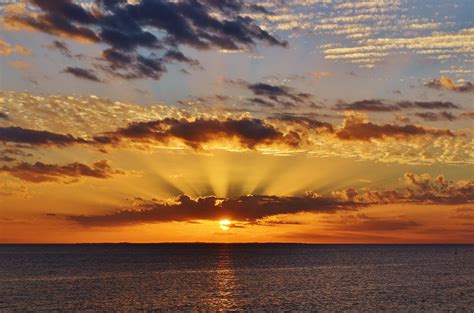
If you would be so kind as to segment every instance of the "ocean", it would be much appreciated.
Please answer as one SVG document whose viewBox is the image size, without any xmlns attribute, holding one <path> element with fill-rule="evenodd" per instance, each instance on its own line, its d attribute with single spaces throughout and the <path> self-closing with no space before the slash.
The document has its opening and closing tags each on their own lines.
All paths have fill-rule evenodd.
<svg viewBox="0 0 474 313">
<path fill-rule="evenodd" d="M 474 308 L 474 245 L 314 245 L 292 244 L 78 244 L 74 245 L 0 245 L 0 311 L 190 311 L 316 311 L 321 312 L 344 311 L 443 311 L 472 312 Z"/>
</svg>

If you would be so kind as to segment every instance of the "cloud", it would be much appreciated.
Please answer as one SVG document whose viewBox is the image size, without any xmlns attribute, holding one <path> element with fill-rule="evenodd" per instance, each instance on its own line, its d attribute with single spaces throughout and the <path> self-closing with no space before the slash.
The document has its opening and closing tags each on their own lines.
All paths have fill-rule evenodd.
<svg viewBox="0 0 474 313">
<path fill-rule="evenodd" d="M 144 78 L 149 78 L 157 80 L 167 71 L 162 59 L 154 57 L 147 57 L 137 54 L 122 52 L 112 49 L 107 49 L 103 51 L 101 60 L 106 61 L 107 65 L 98 65 L 98 68 L 116 77 L 129 80 Z"/>
<path fill-rule="evenodd" d="M 166 119 L 144 122 L 135 122 L 114 131 L 97 134 L 88 139 L 50 132 L 14 127 L 6 127 L 0 128 L 0 141 L 8 143 L 27 144 L 33 146 L 52 146 L 63 147 L 76 144 L 85 144 L 97 146 L 117 145 L 130 143 L 153 144 L 172 144 L 172 142 L 178 142 L 194 149 L 200 149 L 205 144 L 224 140 L 235 141 L 237 145 L 244 148 L 253 149 L 259 146 L 274 145 L 298 146 L 300 142 L 297 134 L 292 132 L 284 133 L 259 119 L 232 119 L 228 118 L 223 120 L 198 118 L 193 120 L 166 118 Z"/>
<path fill-rule="evenodd" d="M 99 143 L 103 143 L 112 144 L 127 140 L 134 142 L 149 143 L 155 142 L 168 143 L 173 140 L 178 140 L 186 145 L 195 149 L 199 149 L 203 144 L 215 141 L 224 140 L 237 140 L 239 144 L 243 147 L 252 149 L 260 145 L 282 144 L 292 146 L 296 146 L 299 144 L 297 136 L 292 133 L 284 134 L 272 126 L 259 119 L 229 119 L 221 120 L 200 118 L 193 120 L 167 118 L 162 120 L 132 123 L 125 128 L 121 128 L 113 132 L 106 133 L 94 137 L 94 140 Z"/>
<path fill-rule="evenodd" d="M 463 112 L 459 114 L 459 118 L 472 119 L 474 119 L 474 112 Z"/>
<path fill-rule="evenodd" d="M 39 162 L 32 164 L 24 162 L 19 163 L 13 166 L 6 166 L 0 167 L 0 172 L 5 172 L 19 179 L 30 182 L 35 183 L 58 181 L 58 180 L 66 178 L 75 178 L 88 177 L 104 179 L 123 172 L 119 170 L 113 170 L 110 166 L 107 160 L 102 160 L 94 162 L 91 166 L 76 162 L 64 165 L 50 164 Z"/>
<path fill-rule="evenodd" d="M 452 102 L 434 101 L 401 101 L 393 103 L 378 99 L 365 99 L 349 103 L 341 102 L 336 104 L 333 109 L 336 110 L 341 110 L 373 112 L 390 112 L 403 110 L 408 109 L 433 109 L 431 110 L 440 109 L 460 109 L 460 107 Z"/>
<path fill-rule="evenodd" d="M 461 58 L 470 53 L 470 46 L 473 36 L 472 28 L 461 29 L 457 32 L 433 32 L 429 35 L 423 34 L 423 35 L 407 37 L 386 37 L 372 36 L 376 38 L 363 38 L 370 37 L 373 26 L 367 25 L 356 25 L 364 19 L 367 21 L 382 19 L 386 20 L 389 16 L 370 14 L 355 16 L 339 16 L 331 18 L 334 26 L 334 33 L 344 34 L 350 39 L 361 39 L 356 41 L 352 40 L 353 46 L 324 47 L 323 52 L 327 60 L 342 61 L 354 63 L 364 67 L 373 67 L 376 63 L 380 63 L 388 56 L 410 52 L 416 55 L 424 56 L 428 56 L 432 59 L 440 59 L 444 60 L 449 59 Z M 405 28 L 409 30 L 421 30 L 439 27 L 439 24 L 420 24 L 415 26 L 413 23 Z M 340 23 L 346 23 L 345 28 L 339 31 Z M 399 22 L 400 17 L 390 16 Z M 349 37 L 354 34 L 360 34 L 360 37 Z"/>
<path fill-rule="evenodd" d="M 461 180 L 456 182 L 448 181 L 443 175 L 439 175 L 433 178 L 428 174 L 424 174 L 418 175 L 408 171 L 404 176 L 406 186 L 401 189 L 389 189 L 380 191 L 374 190 L 370 190 L 363 193 L 357 193 L 354 197 L 355 201 L 378 204 L 397 203 L 435 204 L 465 204 L 472 203 L 474 198 L 474 180 Z"/>
<path fill-rule="evenodd" d="M 62 71 L 64 72 L 62 73 L 67 73 L 72 75 L 78 78 L 91 81 L 97 82 L 101 82 L 101 81 L 96 75 L 94 71 L 90 69 L 85 69 L 77 67 L 68 67 Z"/>
<path fill-rule="evenodd" d="M 259 41 L 272 46 L 286 47 L 287 43 L 276 38 L 255 24 L 251 18 L 241 13 L 256 11 L 261 12 L 265 10 L 258 6 L 246 5 L 238 1 L 211 1 L 207 0 L 185 1 L 147 0 L 130 2 L 96 0 L 92 10 L 68 0 L 49 1 L 41 0 L 31 0 L 36 7 L 32 12 L 19 11 L 10 11 L 4 18 L 4 25 L 13 30 L 34 30 L 65 38 L 94 43 L 102 43 L 108 46 L 103 53 L 102 61 L 107 64 L 98 67 L 117 77 L 128 79 L 148 78 L 159 79 L 166 70 L 165 63 L 177 62 L 195 65 L 196 61 L 186 57 L 177 49 L 183 45 L 204 50 L 216 49 L 245 50 L 254 47 Z M 117 67 L 117 58 L 110 57 L 111 49 L 122 57 L 126 57 L 133 63 L 125 67 L 132 72 L 124 72 L 124 67 Z M 160 39 L 154 34 L 161 33 Z M 152 53 L 144 55 L 144 50 Z M 116 73 L 119 68 L 123 70 Z"/>
<path fill-rule="evenodd" d="M 414 115 L 421 118 L 426 121 L 444 121 L 442 120 L 452 121 L 456 120 L 458 117 L 449 112 L 419 112 L 412 114 Z"/>
<path fill-rule="evenodd" d="M 434 79 L 426 83 L 425 86 L 431 88 L 439 90 L 443 89 L 461 93 L 468 92 L 474 92 L 474 86 L 471 82 L 467 81 L 463 82 L 459 84 L 455 84 L 452 80 L 447 77 L 444 77 L 444 76 L 439 79 Z"/>
<path fill-rule="evenodd" d="M 339 115 L 318 114 L 313 111 L 305 112 L 260 112 L 257 118 L 251 116 L 247 111 L 229 111 L 226 106 L 222 111 L 217 105 L 224 101 L 231 102 L 233 98 L 218 97 L 224 100 L 203 98 L 191 108 L 171 106 L 158 103 L 146 106 L 111 100 L 95 96 L 53 95 L 46 96 L 32 95 L 26 92 L 2 91 L 0 95 L 5 100 L 2 104 L 3 110 L 10 118 L 9 124 L 14 123 L 16 128 L 0 127 L 0 142 L 14 145 L 23 144 L 43 148 L 79 145 L 81 149 L 118 149 L 127 148 L 138 149 L 158 147 L 181 148 L 190 147 L 197 150 L 223 149 L 229 151 L 239 151 L 253 149 L 265 153 L 280 154 L 306 153 L 311 156 L 352 158 L 379 162 L 413 164 L 472 164 L 472 134 L 468 129 L 461 132 L 432 128 L 420 125 L 410 125 L 409 121 L 377 122 L 370 120 L 364 115 L 360 116 L 361 120 L 369 122 L 370 136 L 364 140 L 349 136 L 342 139 L 336 134 L 342 130 L 349 131 L 343 124 L 325 121 L 326 118 L 339 119 Z M 217 125 L 223 129 L 232 123 L 224 121 L 230 120 L 242 127 L 243 122 L 237 123 L 243 119 L 251 120 L 253 125 L 270 133 L 278 133 L 275 137 L 268 137 L 264 140 L 254 140 L 255 146 L 249 145 L 243 134 L 232 134 L 228 130 L 217 133 L 209 129 L 204 132 L 206 140 L 176 136 L 169 131 L 176 125 L 180 124 L 199 129 L 197 125 Z M 117 132 L 127 128 L 134 123 L 143 128 L 150 128 L 148 136 L 135 138 L 126 136 L 121 137 Z M 52 134 L 58 137 L 47 141 L 31 142 L 31 136 L 50 138 Z M 403 136 L 403 132 L 415 128 L 417 135 Z M 469 112 L 460 112 L 458 118 L 470 118 Z M 394 134 L 387 133 L 385 127 L 395 130 Z M 356 128 L 367 128 L 367 125 L 357 125 Z M 208 122 L 192 123 L 197 120 L 203 120 Z M 45 135 L 40 130 L 50 132 Z"/>
<path fill-rule="evenodd" d="M 182 52 L 175 50 L 170 50 L 165 53 L 165 54 L 163 58 L 163 61 L 168 62 L 170 63 L 175 61 L 176 62 L 186 63 L 192 66 L 198 66 L 200 62 L 194 59 L 191 59 L 185 56 Z"/>
<path fill-rule="evenodd" d="M 275 107 L 275 104 L 272 102 L 270 102 L 260 98 L 255 97 L 253 98 L 248 98 L 247 101 L 248 104 L 253 105 L 263 106 L 264 107 L 271 108 Z"/>
<path fill-rule="evenodd" d="M 401 101 L 396 104 L 401 108 L 408 109 L 414 109 L 418 108 L 427 109 L 459 109 L 461 108 L 457 105 L 451 102 L 445 101 L 446 102 L 440 101 Z"/>
<path fill-rule="evenodd" d="M 346 112 L 346 116 L 343 125 L 344 126 L 335 133 L 337 137 L 343 140 L 356 140 L 369 141 L 373 139 L 378 139 L 393 138 L 401 140 L 406 140 L 413 137 L 426 136 L 440 137 L 441 136 L 454 137 L 455 135 L 452 131 L 445 129 L 437 129 L 414 125 L 404 125 L 402 126 L 394 124 L 377 125 L 369 122 L 366 115 L 360 113 L 350 112 Z"/>
<path fill-rule="evenodd" d="M 60 14 L 55 14 L 55 12 L 46 13 L 41 15 L 27 12 L 12 12 L 12 14 L 4 16 L 3 21 L 7 29 L 14 30 L 31 30 L 38 31 L 54 35 L 89 43 L 95 43 L 100 41 L 99 36 L 92 30 L 86 27 L 75 25 L 74 20 Z M 69 1 L 60 0 L 62 1 L 57 1 L 58 7 L 64 5 L 73 7 L 79 10 L 83 10 L 80 6 L 76 5 Z M 51 3 L 50 7 L 54 7 L 56 5 Z M 35 1 L 44 3 L 44 1 Z"/>
<path fill-rule="evenodd" d="M 307 131 L 313 131 L 319 129 L 323 129 L 330 133 L 334 132 L 334 126 L 329 123 L 320 121 L 309 117 L 290 114 L 286 114 L 276 114 L 272 117 L 270 119 L 279 121 L 284 122 L 290 125 L 297 126 L 301 126 Z"/>
<path fill-rule="evenodd" d="M 12 54 L 20 54 L 28 56 L 32 55 L 32 51 L 29 49 L 23 46 L 19 45 L 12 46 L 7 42 L 0 39 L 0 55 L 4 56 L 8 56 Z"/>
<path fill-rule="evenodd" d="M 0 141 L 21 144 L 26 144 L 36 146 L 64 146 L 81 143 L 81 144 L 88 142 L 83 139 L 74 137 L 71 135 L 64 135 L 46 131 L 35 130 L 18 127 L 0 127 Z"/>
<path fill-rule="evenodd" d="M 60 52 L 63 55 L 67 57 L 72 58 L 73 56 L 68 46 L 64 41 L 60 40 L 55 40 L 49 44 L 44 46 L 45 47 L 48 49 L 52 50 L 56 50 Z"/>
<path fill-rule="evenodd" d="M 317 105 L 313 100 L 314 96 L 308 93 L 300 92 L 290 87 L 282 85 L 274 85 L 262 82 L 250 83 L 243 80 L 237 80 L 227 79 L 226 82 L 230 84 L 242 87 L 247 89 L 257 97 L 246 99 L 250 103 L 270 107 L 278 105 L 288 108 L 292 108 L 297 106 L 304 105 L 316 107 Z"/>
<path fill-rule="evenodd" d="M 369 99 L 365 100 L 356 101 L 351 103 L 337 103 L 334 109 L 337 110 L 363 111 L 374 112 L 388 112 L 401 110 L 399 106 L 393 104 L 389 105 L 385 103 L 381 100 L 375 99 Z"/>
<path fill-rule="evenodd" d="M 412 114 L 426 121 L 432 122 L 441 121 L 456 121 L 462 119 L 474 119 L 474 112 L 462 112 L 458 114 L 457 115 L 450 112 L 443 111 L 441 112 L 419 112 Z"/>
<path fill-rule="evenodd" d="M 11 162 L 16 161 L 17 156 L 18 157 L 31 157 L 32 155 L 31 153 L 27 153 L 22 150 L 18 148 L 14 148 L 10 147 L 10 148 L 5 147 L 1 149 L 0 150 L 0 161 L 7 162 Z"/>
<path fill-rule="evenodd" d="M 224 218 L 240 221 L 254 221 L 269 216 L 302 212 L 325 213 L 333 213 L 340 210 L 352 210 L 364 205 L 350 202 L 345 202 L 335 198 L 329 198 L 308 196 L 296 197 L 287 197 L 252 195 L 239 197 L 234 199 L 210 197 L 192 199 L 185 194 L 170 202 L 146 201 L 138 199 L 134 205 L 135 209 L 123 210 L 103 215 L 86 215 L 67 216 L 67 218 L 84 226 L 118 226 L 134 224 L 194 220 L 216 220 Z"/>
<path fill-rule="evenodd" d="M 0 112 L 0 119 L 5 120 L 9 120 L 9 118 L 8 114 L 4 113 L 5 112 Z"/>
<path fill-rule="evenodd" d="M 13 61 L 8 61 L 9 66 L 10 66 L 15 69 L 20 70 L 26 70 L 31 68 L 32 67 L 32 63 L 29 62 L 24 60 L 18 59 L 17 59 Z"/>
</svg>

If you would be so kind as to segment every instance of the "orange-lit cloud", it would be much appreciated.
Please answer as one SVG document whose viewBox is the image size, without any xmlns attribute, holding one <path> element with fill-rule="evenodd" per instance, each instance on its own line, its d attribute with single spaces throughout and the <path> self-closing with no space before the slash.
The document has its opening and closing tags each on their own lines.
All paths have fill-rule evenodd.
<svg viewBox="0 0 474 313">
<path fill-rule="evenodd" d="M 401 140 L 405 140 L 411 137 L 424 136 L 445 136 L 452 137 L 456 135 L 449 130 L 443 129 L 435 129 L 414 125 L 393 125 L 389 124 L 383 125 L 377 125 L 368 121 L 366 115 L 353 113 L 347 113 L 343 128 L 338 131 L 337 135 L 340 139 L 347 140 L 364 140 L 369 141 L 373 139 L 394 138 Z"/>
<path fill-rule="evenodd" d="M 12 67 L 19 70 L 27 70 L 31 68 L 32 67 L 32 63 L 29 62 L 24 60 L 18 59 L 13 61 L 8 61 L 8 64 Z"/>
<path fill-rule="evenodd" d="M 455 84 L 452 80 L 447 77 L 444 76 L 439 79 L 435 79 L 428 82 L 424 85 L 430 88 L 437 89 L 443 89 L 462 93 L 465 92 L 474 92 L 474 86 L 471 82 L 467 81 L 463 82 L 459 84 Z"/>
<path fill-rule="evenodd" d="M 1 40 L 0 41 L 0 55 L 7 56 L 8 56 L 15 53 L 24 55 L 28 56 L 32 55 L 32 51 L 24 46 L 18 45 L 13 46 L 5 41 Z"/>
</svg>

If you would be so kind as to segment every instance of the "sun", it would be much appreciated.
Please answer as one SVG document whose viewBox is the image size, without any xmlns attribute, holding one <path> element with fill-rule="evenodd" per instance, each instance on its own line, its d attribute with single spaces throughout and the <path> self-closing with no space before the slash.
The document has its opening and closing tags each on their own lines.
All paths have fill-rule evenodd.
<svg viewBox="0 0 474 313">
<path fill-rule="evenodd" d="M 222 230 L 226 231 L 230 229 L 231 221 L 228 220 L 228 219 L 224 219 L 219 221 L 219 226 Z"/>
</svg>

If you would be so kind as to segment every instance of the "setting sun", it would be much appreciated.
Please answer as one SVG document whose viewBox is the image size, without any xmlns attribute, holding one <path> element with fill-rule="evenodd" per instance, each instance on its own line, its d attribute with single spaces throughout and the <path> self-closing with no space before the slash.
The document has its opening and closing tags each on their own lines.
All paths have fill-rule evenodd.
<svg viewBox="0 0 474 313">
<path fill-rule="evenodd" d="M 230 229 L 231 222 L 227 219 L 226 219 L 219 221 L 219 226 L 222 230 L 226 231 Z"/>
</svg>

